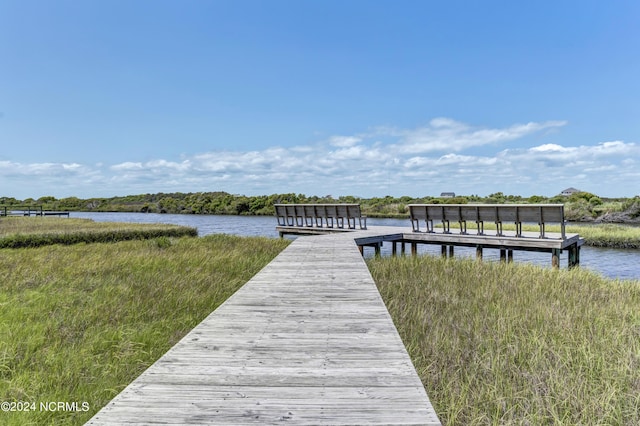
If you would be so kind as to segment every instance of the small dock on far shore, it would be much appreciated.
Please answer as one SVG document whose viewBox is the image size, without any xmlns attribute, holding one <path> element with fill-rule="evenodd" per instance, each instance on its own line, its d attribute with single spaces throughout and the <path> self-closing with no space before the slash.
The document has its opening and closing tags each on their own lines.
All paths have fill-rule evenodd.
<svg viewBox="0 0 640 426">
<path fill-rule="evenodd" d="M 0 206 L 0 215 L 5 217 L 10 216 L 26 216 L 24 217 L 39 216 L 41 217 L 46 216 L 62 216 L 69 217 L 69 211 L 56 211 L 44 210 L 42 206 L 36 205 L 16 205 L 14 206 Z"/>
</svg>

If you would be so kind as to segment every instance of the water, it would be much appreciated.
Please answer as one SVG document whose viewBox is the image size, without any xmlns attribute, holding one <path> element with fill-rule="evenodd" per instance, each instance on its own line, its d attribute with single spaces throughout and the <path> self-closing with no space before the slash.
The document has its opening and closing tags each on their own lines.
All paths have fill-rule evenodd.
<svg viewBox="0 0 640 426">
<path fill-rule="evenodd" d="M 197 228 L 200 236 L 212 234 L 223 233 L 245 236 L 255 236 L 278 237 L 275 227 L 277 222 L 274 216 L 241 216 L 195 215 L 140 213 L 106 213 L 72 212 L 69 217 L 87 218 L 100 222 L 166 223 L 188 226 Z M 583 246 L 580 255 L 581 267 L 591 269 L 611 278 L 630 279 L 640 279 L 640 250 L 630 250 L 587 247 Z M 525 261 L 548 267 L 551 263 L 551 254 L 534 252 L 514 251 L 514 261 L 521 262 Z M 410 226 L 407 220 L 397 219 L 384 219 L 368 218 L 367 223 L 372 226 L 397 226 L 406 228 Z M 440 256 L 440 246 L 419 244 L 418 252 Z M 455 256 L 475 257 L 475 248 L 455 247 Z M 483 259 L 490 261 L 499 261 L 499 250 L 484 249 Z M 561 267 L 566 267 L 568 254 L 565 250 L 561 255 Z M 382 254 L 391 254 L 391 243 L 385 243 Z M 373 255 L 373 248 L 365 248 L 365 256 Z"/>
</svg>

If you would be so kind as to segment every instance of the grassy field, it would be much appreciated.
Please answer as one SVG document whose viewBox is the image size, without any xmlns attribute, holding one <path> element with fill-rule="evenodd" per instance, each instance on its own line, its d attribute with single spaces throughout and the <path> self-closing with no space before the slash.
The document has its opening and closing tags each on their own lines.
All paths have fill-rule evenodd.
<svg viewBox="0 0 640 426">
<path fill-rule="evenodd" d="M 580 269 L 559 271 L 522 264 L 506 264 L 434 257 L 369 259 L 368 264 L 441 420 L 451 425 L 498 424 L 640 424 L 640 282 L 612 281 Z M 217 235 L 203 238 L 177 238 L 164 235 L 146 240 L 68 245 L 55 244 L 34 248 L 0 249 L 0 401 L 49 402 L 78 402 L 80 412 L 26 412 L 0 414 L 1 424 L 82 424 L 289 244 L 284 240 Z M 0 240 L 23 234 L 37 242 L 39 235 L 95 234 L 107 241 L 119 237 L 115 230 L 129 226 L 70 219 L 1 218 Z"/>
<path fill-rule="evenodd" d="M 0 401 L 23 401 L 36 404 L 36 411 L 28 412 L 0 413 L 0 423 L 9 425 L 42 424 L 82 424 L 174 344 L 247 281 L 289 243 L 285 240 L 217 235 L 203 238 L 173 238 L 163 237 L 141 241 L 67 245 L 50 245 L 37 248 L 0 249 Z M 87 403 L 88 412 L 47 412 L 38 410 L 38 404 L 57 401 Z"/>
<path fill-rule="evenodd" d="M 368 260 L 369 267 L 442 423 L 453 425 L 487 425 L 597 424 L 640 425 L 640 281 L 611 281 L 583 270 L 560 271 L 528 265 L 481 262 L 465 259 L 446 259 L 425 256 L 416 258 L 381 258 Z"/>
<path fill-rule="evenodd" d="M 0 221 L 0 248 L 11 248 L 34 247 L 53 244 L 68 244 L 121 241 L 165 237 L 197 236 L 196 228 L 166 224 L 147 224 L 100 222 L 95 222 L 89 219 L 46 217 L 2 217 Z"/>
<path fill-rule="evenodd" d="M 617 224 L 599 224 L 597 225 L 571 225 L 567 227 L 567 233 L 577 233 L 586 240 L 585 244 L 590 246 L 601 247 L 640 249 L 640 226 L 629 226 Z"/>
</svg>

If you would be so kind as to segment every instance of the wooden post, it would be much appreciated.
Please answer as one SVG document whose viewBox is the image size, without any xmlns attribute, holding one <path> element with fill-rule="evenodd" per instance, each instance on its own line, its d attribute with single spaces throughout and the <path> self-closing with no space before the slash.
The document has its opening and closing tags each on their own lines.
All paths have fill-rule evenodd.
<svg viewBox="0 0 640 426">
<path fill-rule="evenodd" d="M 375 257 L 380 257 L 381 255 L 381 251 L 382 243 L 376 243 L 374 247 L 375 247 Z"/>
<path fill-rule="evenodd" d="M 560 264 L 560 249 L 552 249 L 552 266 L 554 269 L 558 269 Z"/>
<path fill-rule="evenodd" d="M 477 245 L 476 248 L 476 259 L 481 261 L 483 257 L 483 248 L 481 245 Z"/>
<path fill-rule="evenodd" d="M 452 258 L 454 257 L 454 246 L 452 245 L 450 246 L 449 247 L 449 257 Z"/>
<path fill-rule="evenodd" d="M 500 249 L 500 260 L 501 262 L 505 262 L 506 260 L 506 249 Z"/>
<path fill-rule="evenodd" d="M 398 242 L 394 241 L 392 243 L 392 256 L 395 257 L 396 257 L 397 253 L 397 243 Z"/>
<path fill-rule="evenodd" d="M 364 256 L 364 246 L 360 245 L 358 245 L 358 248 L 362 256 Z"/>
<path fill-rule="evenodd" d="M 577 243 L 569 247 L 568 262 L 568 268 L 571 269 L 577 266 L 579 266 L 579 258 L 580 248 L 577 244 Z"/>
<path fill-rule="evenodd" d="M 442 257 L 446 258 L 447 256 L 447 249 L 446 245 L 441 245 L 441 253 Z"/>
<path fill-rule="evenodd" d="M 405 256 L 406 252 L 406 245 L 405 241 L 402 241 L 401 244 L 401 255 L 404 256 Z"/>
<path fill-rule="evenodd" d="M 411 244 L 411 252 L 412 256 L 416 256 L 417 254 L 417 243 L 413 242 Z"/>
<path fill-rule="evenodd" d="M 513 261 L 513 250 L 508 250 L 507 253 L 507 261 L 510 263 L 514 262 Z"/>
</svg>

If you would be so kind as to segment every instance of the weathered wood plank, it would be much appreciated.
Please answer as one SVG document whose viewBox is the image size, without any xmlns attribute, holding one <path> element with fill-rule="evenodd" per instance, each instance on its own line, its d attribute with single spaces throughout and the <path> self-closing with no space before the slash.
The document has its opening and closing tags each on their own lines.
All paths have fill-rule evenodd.
<svg viewBox="0 0 640 426">
<path fill-rule="evenodd" d="M 334 235 L 299 238 L 115 398 L 88 422 L 93 425 L 130 424 L 271 424 L 285 421 L 296 424 L 439 424 L 438 419 L 355 243 L 353 234 Z"/>
</svg>

